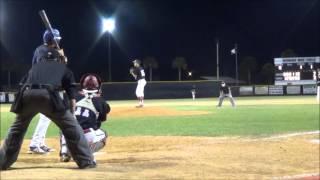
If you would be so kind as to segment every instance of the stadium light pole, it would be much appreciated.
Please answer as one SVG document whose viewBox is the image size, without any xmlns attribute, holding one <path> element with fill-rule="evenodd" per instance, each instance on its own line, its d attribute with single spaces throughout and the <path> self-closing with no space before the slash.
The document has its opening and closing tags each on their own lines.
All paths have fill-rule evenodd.
<svg viewBox="0 0 320 180">
<path fill-rule="evenodd" d="M 110 82 L 112 81 L 111 64 L 111 37 L 113 30 L 114 32 L 115 26 L 115 20 L 112 18 L 108 18 L 106 19 L 102 19 L 102 29 L 103 33 L 107 32 L 107 36 L 108 52 L 108 81 Z"/>
<path fill-rule="evenodd" d="M 235 55 L 235 66 L 236 80 L 236 85 L 238 85 L 239 78 L 238 75 L 238 47 L 236 42 L 234 48 L 234 49 L 231 50 L 231 54 L 234 55 Z"/>
<path fill-rule="evenodd" d="M 219 41 L 220 40 L 216 39 L 216 65 L 217 67 L 216 68 L 217 80 L 219 80 Z"/>
</svg>

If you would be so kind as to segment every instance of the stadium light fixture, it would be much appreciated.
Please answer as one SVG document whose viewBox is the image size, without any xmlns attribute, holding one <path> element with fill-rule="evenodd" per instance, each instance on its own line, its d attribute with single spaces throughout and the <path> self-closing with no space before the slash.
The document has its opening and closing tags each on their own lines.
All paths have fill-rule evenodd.
<svg viewBox="0 0 320 180">
<path fill-rule="evenodd" d="M 112 80 L 112 75 L 111 71 L 112 71 L 111 65 L 112 67 L 111 54 L 111 37 L 112 33 L 115 29 L 115 19 L 113 18 L 102 18 L 102 31 L 103 33 L 108 32 L 106 36 L 107 37 L 108 51 L 108 78 L 107 78 L 110 83 Z"/>
<path fill-rule="evenodd" d="M 115 27 L 115 20 L 112 18 L 108 18 L 106 19 L 102 19 L 102 30 L 103 32 L 107 32 L 112 33 L 114 31 Z"/>
</svg>

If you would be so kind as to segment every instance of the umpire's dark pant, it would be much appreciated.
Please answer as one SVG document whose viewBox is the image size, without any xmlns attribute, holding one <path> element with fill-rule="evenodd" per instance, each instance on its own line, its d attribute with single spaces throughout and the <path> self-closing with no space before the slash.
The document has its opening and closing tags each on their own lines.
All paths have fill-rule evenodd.
<svg viewBox="0 0 320 180">
<path fill-rule="evenodd" d="M 22 99 L 22 108 L 21 113 L 17 113 L 16 119 L 11 127 L 7 136 L 0 151 L 0 169 L 7 169 L 17 160 L 18 156 L 23 140 L 24 136 L 31 121 L 34 116 L 38 113 L 42 113 L 51 119 L 62 131 L 65 136 L 68 147 L 74 160 L 80 168 L 84 168 L 88 165 L 93 163 L 93 157 L 83 133 L 82 129 L 70 111 L 68 110 L 61 112 L 54 112 L 54 108 L 50 98 L 51 98 L 47 90 L 45 89 L 32 89 L 24 91 Z"/>
</svg>

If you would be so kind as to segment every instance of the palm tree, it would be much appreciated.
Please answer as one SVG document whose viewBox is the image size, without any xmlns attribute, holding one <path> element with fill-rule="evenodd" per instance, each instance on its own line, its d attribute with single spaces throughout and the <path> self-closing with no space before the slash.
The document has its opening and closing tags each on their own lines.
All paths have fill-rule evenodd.
<svg viewBox="0 0 320 180">
<path fill-rule="evenodd" d="M 172 63 L 172 68 L 177 68 L 178 70 L 178 78 L 180 82 L 181 80 L 181 70 L 185 70 L 187 67 L 187 63 L 184 57 L 175 57 Z"/>
<path fill-rule="evenodd" d="M 272 84 L 273 82 L 274 75 L 275 69 L 274 65 L 271 63 L 268 63 L 264 64 L 262 68 L 261 73 L 265 78 L 268 84 Z"/>
<path fill-rule="evenodd" d="M 153 71 L 151 70 L 158 68 L 158 63 L 154 57 L 149 56 L 143 59 L 143 63 L 144 67 L 149 69 L 149 80 L 152 81 L 152 79 Z"/>
<path fill-rule="evenodd" d="M 285 50 L 281 53 L 281 57 L 297 57 L 297 55 L 294 51 L 293 49 L 287 49 Z"/>
<path fill-rule="evenodd" d="M 252 76 L 252 72 L 254 72 L 255 71 L 257 67 L 256 58 L 251 56 L 246 56 L 240 64 L 240 67 L 239 67 L 241 75 L 247 77 L 247 80 L 248 84 L 251 84 Z"/>
</svg>

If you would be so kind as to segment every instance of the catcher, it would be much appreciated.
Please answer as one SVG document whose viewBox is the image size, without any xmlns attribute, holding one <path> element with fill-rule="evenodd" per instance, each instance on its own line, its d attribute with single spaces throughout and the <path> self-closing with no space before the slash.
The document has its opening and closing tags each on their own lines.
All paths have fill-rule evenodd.
<svg viewBox="0 0 320 180">
<path fill-rule="evenodd" d="M 136 91 L 135 91 L 138 101 L 139 101 L 137 106 L 135 107 L 139 108 L 142 108 L 144 105 L 144 88 L 147 83 L 145 79 L 145 72 L 143 68 L 141 66 L 141 61 L 137 59 L 131 62 L 133 62 L 134 67 L 130 68 L 130 74 L 137 80 L 137 84 Z"/>
<path fill-rule="evenodd" d="M 84 74 L 80 80 L 81 90 L 76 98 L 76 107 L 75 114 L 76 118 L 83 130 L 86 139 L 92 152 L 96 152 L 102 149 L 106 144 L 107 138 L 107 134 L 105 130 L 100 129 L 101 123 L 107 120 L 107 115 L 110 111 L 110 107 L 101 96 L 101 79 L 98 75 L 92 74 Z M 66 142 L 62 134 L 61 139 L 60 161 L 65 162 L 70 161 L 71 157 L 70 153 L 67 147 Z"/>
</svg>

